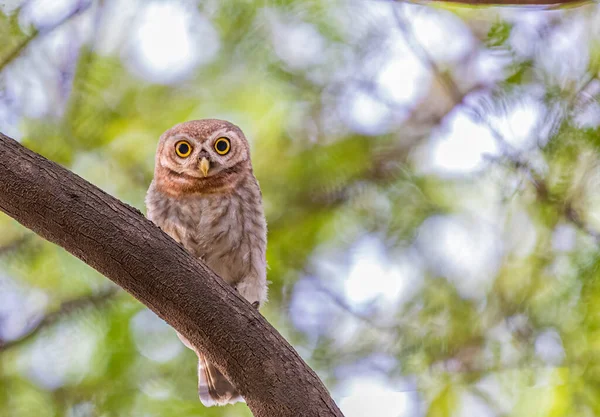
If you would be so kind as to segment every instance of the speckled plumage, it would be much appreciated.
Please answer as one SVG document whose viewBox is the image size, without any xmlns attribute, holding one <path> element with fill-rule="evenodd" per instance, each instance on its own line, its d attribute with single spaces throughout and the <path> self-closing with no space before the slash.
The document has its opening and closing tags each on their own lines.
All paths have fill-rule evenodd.
<svg viewBox="0 0 600 417">
<path fill-rule="evenodd" d="M 159 140 L 155 163 L 155 174 L 146 197 L 147 216 L 156 224 L 193 254 L 201 259 L 218 275 L 237 289 L 242 296 L 255 305 L 263 305 L 267 296 L 266 267 L 266 224 L 263 212 L 260 188 L 252 170 L 248 143 L 243 133 L 237 126 L 225 121 L 213 119 L 191 121 L 177 125 L 164 133 Z M 201 352 L 197 352 L 199 359 L 199 397 L 205 405 L 226 404 L 242 400 L 237 391 L 216 368 L 206 362 Z M 219 155 L 214 148 L 216 140 L 223 137 L 229 139 L 232 149 L 225 155 Z M 183 139 L 192 146 L 192 153 L 183 159 L 175 151 L 175 145 Z M 200 169 L 200 160 L 205 157 L 211 164 L 206 177 Z M 187 347 L 194 348 L 180 335 Z"/>
</svg>

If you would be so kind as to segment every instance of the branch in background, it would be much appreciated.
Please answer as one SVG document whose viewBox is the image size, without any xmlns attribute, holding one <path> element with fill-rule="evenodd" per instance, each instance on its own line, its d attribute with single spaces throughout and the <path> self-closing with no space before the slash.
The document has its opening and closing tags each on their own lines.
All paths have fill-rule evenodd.
<svg viewBox="0 0 600 417">
<path fill-rule="evenodd" d="M 413 0 L 414 3 L 425 4 L 446 3 L 473 6 L 521 6 L 529 9 L 532 6 L 538 6 L 545 9 L 552 9 L 583 6 L 582 5 L 593 3 L 592 1 L 572 0 L 454 0 L 450 1 L 440 0 Z"/>
<path fill-rule="evenodd" d="M 513 167 L 524 172 L 534 188 L 539 199 L 554 206 L 557 211 L 568 221 L 600 243 L 600 232 L 593 230 L 580 217 L 569 201 L 560 201 L 551 196 L 547 185 L 543 179 L 539 177 L 526 161 L 522 160 L 512 146 L 492 124 L 487 117 L 472 106 L 464 104 L 465 97 L 472 91 L 461 92 L 453 78 L 446 73 L 442 72 L 425 48 L 416 39 L 410 27 L 410 23 L 400 14 L 398 7 L 393 7 L 394 13 L 397 23 L 409 46 L 412 50 L 433 73 L 435 78 L 443 84 L 455 104 L 462 104 L 470 111 L 466 113 L 475 122 L 484 123 L 492 134 L 503 154 L 511 163 Z M 569 102 L 566 114 L 572 110 L 581 95 L 596 78 L 594 75 L 585 80 Z"/>
<path fill-rule="evenodd" d="M 0 257 L 18 249 L 27 242 L 31 239 L 31 235 L 26 235 L 21 237 L 20 237 L 9 243 L 0 247 Z"/>
<path fill-rule="evenodd" d="M 407 20 L 401 13 L 398 7 L 393 7 L 393 13 L 398 27 L 406 42 L 413 52 L 426 66 L 430 68 L 434 75 L 442 84 L 453 101 L 454 105 L 460 104 L 464 99 L 466 95 L 462 93 L 453 79 L 446 73 L 442 71 L 426 49 L 420 43 L 416 38 L 412 30 L 411 24 Z"/>
<path fill-rule="evenodd" d="M 533 187 L 537 196 L 538 200 L 552 206 L 559 214 L 581 231 L 593 238 L 598 243 L 600 243 L 600 233 L 592 228 L 583 221 L 575 209 L 570 201 L 563 201 L 552 195 L 545 181 L 538 176 L 527 164 L 519 161 L 510 159 L 512 166 L 516 169 L 524 173 Z"/>
<path fill-rule="evenodd" d="M 429 95 L 436 94 L 435 102 L 427 96 L 413 110 L 413 125 L 416 120 L 416 126 L 424 124 L 418 119 L 422 118 L 422 113 L 433 115 L 424 120 L 426 129 L 429 131 L 435 126 L 439 125 L 443 119 L 459 105 L 461 105 L 471 111 L 465 113 L 473 119 L 480 117 L 474 108 L 466 105 L 465 98 L 472 93 L 482 90 L 486 86 L 476 83 L 463 91 L 457 84 L 450 74 L 442 70 L 416 37 L 412 29 L 412 25 L 400 10 L 400 5 L 392 8 L 394 17 L 399 30 L 405 41 L 408 46 L 414 54 L 433 74 L 433 80 L 430 87 L 430 91 Z M 440 99 L 437 91 L 442 90 L 440 93 L 443 99 Z"/>
<path fill-rule="evenodd" d="M 310 369 L 298 354 L 255 308 L 206 266 L 148 220 L 137 210 L 112 197 L 68 170 L 27 149 L 12 139 L 0 133 L 0 209 L 43 237 L 63 247 L 129 292 L 179 332 L 232 382 L 243 396 L 255 417 L 310 417 L 342 416 L 341 412 L 314 371 Z"/>
<path fill-rule="evenodd" d="M 43 329 L 54 324 L 62 318 L 71 314 L 77 311 L 91 307 L 99 308 L 115 297 L 118 292 L 116 286 L 96 294 L 89 295 L 64 302 L 58 309 L 46 315 L 38 322 L 36 326 L 25 335 L 20 338 L 8 341 L 4 341 L 0 339 L 0 352 L 4 351 L 25 343 L 31 340 Z"/>
<path fill-rule="evenodd" d="M 380 330 L 393 331 L 397 330 L 397 326 L 389 326 L 380 324 L 374 321 L 371 317 L 363 315 L 363 314 L 357 311 L 345 300 L 334 291 L 326 286 L 321 280 L 315 277 L 310 276 L 303 279 L 313 284 L 316 290 L 325 295 L 338 306 L 345 311 L 371 327 Z"/>
<path fill-rule="evenodd" d="M 66 23 L 86 10 L 91 6 L 92 2 L 91 1 L 83 5 L 77 7 L 60 21 L 44 29 L 35 29 L 32 34 L 25 38 L 8 53 L 0 63 L 0 71 L 1 71 L 24 51 L 30 43 L 40 36 L 46 35 L 47 34 Z"/>
</svg>

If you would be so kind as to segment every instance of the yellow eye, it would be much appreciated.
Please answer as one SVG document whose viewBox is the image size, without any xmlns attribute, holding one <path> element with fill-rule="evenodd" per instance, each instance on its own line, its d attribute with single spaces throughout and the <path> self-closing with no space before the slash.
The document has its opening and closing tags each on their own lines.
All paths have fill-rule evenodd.
<svg viewBox="0 0 600 417">
<path fill-rule="evenodd" d="M 176 152 L 179 157 L 184 158 L 188 157 L 191 153 L 192 151 L 192 147 L 189 142 L 185 141 L 186 140 L 181 140 L 176 143 L 175 148 Z"/>
<path fill-rule="evenodd" d="M 215 149 L 218 154 L 223 155 L 227 154 L 230 150 L 230 140 L 224 137 L 219 138 L 215 141 L 214 146 Z"/>
</svg>

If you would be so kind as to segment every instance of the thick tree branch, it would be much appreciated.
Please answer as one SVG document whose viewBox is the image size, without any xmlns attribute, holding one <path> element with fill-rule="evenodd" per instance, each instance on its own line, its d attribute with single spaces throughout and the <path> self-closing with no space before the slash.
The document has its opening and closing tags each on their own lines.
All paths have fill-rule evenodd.
<svg viewBox="0 0 600 417">
<path fill-rule="evenodd" d="M 137 210 L 119 201 L 62 167 L 23 147 L 15 141 L 0 133 L 0 209 L 43 237 L 61 246 L 103 274 L 130 293 L 190 340 L 236 385 L 256 417 L 343 416 L 317 376 L 274 328 L 245 300 L 203 264 L 148 220 Z"/>
</svg>

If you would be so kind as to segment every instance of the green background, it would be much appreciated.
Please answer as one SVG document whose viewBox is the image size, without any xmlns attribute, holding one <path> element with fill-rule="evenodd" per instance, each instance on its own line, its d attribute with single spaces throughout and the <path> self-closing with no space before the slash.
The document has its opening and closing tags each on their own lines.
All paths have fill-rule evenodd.
<svg viewBox="0 0 600 417">
<path fill-rule="evenodd" d="M 153 174 L 154 153 L 159 134 L 178 122 L 200 118 L 225 118 L 241 126 L 251 142 L 253 165 L 262 189 L 269 228 L 268 249 L 270 300 L 261 312 L 284 335 L 322 379 L 347 416 L 600 416 L 600 257 L 598 251 L 600 236 L 600 81 L 600 10 L 596 4 L 554 11 L 412 5 L 380 1 L 151 1 L 0 1 L 0 131 L 144 212 L 144 196 Z M 87 265 L 0 214 L 0 417 L 94 416 L 251 416 L 245 405 L 206 409 L 197 400 L 195 355 L 180 344 L 173 330 Z"/>
</svg>

